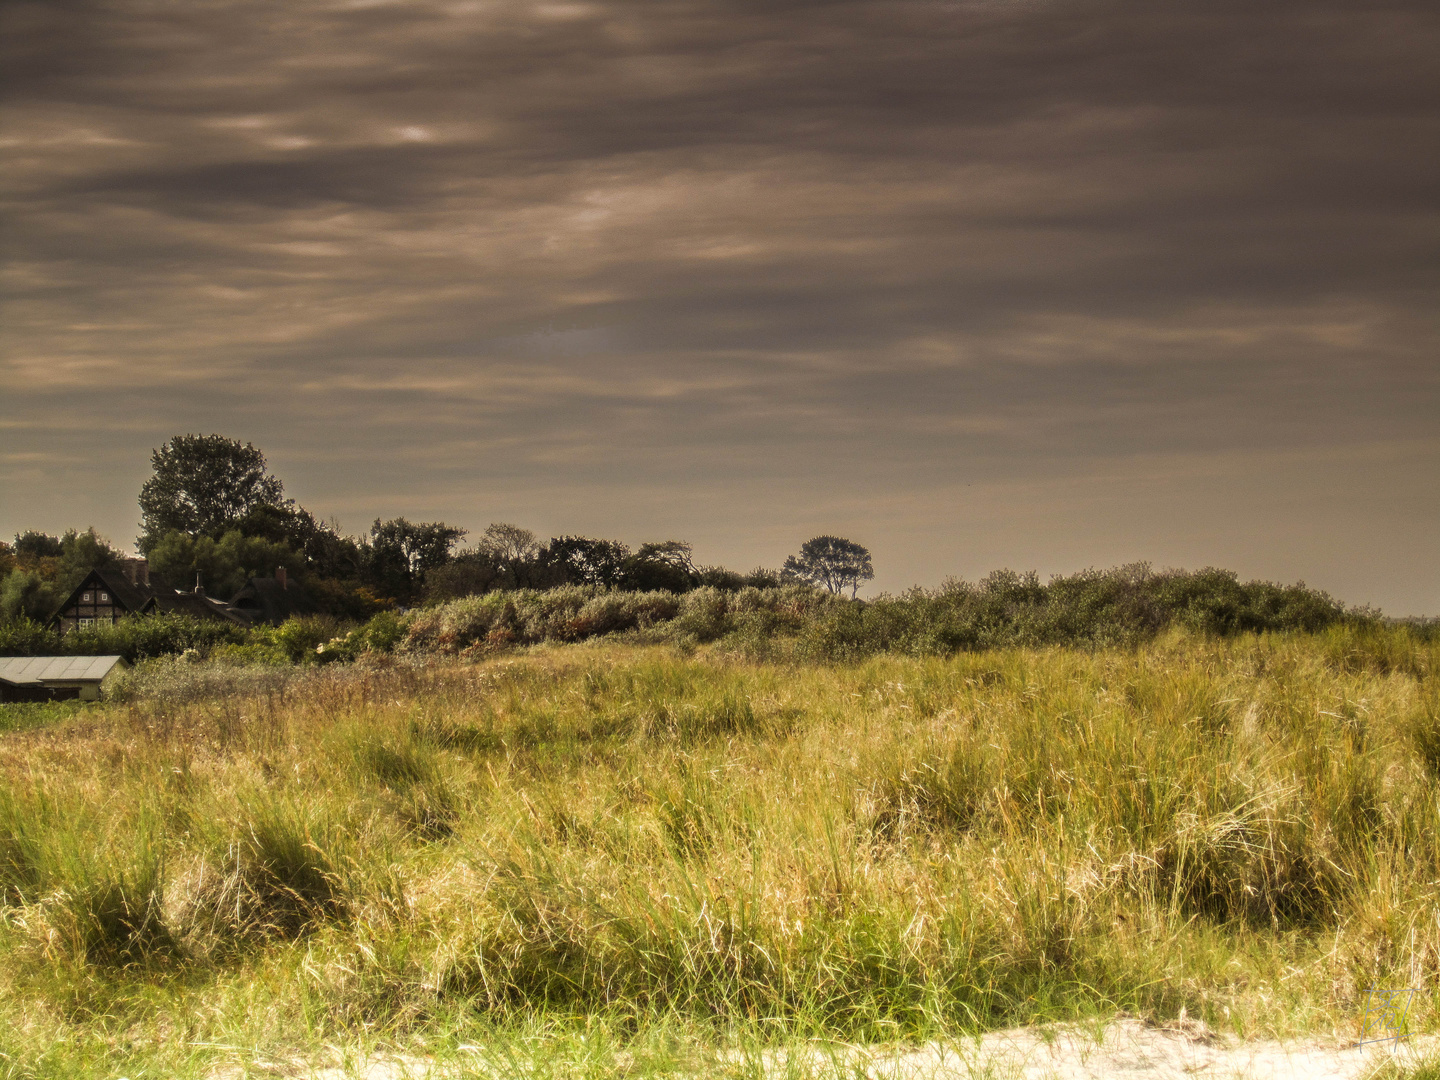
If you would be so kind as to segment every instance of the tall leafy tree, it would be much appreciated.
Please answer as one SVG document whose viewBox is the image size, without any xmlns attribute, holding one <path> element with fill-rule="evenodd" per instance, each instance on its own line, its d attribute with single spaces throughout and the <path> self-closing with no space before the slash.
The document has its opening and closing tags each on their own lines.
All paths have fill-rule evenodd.
<svg viewBox="0 0 1440 1080">
<path fill-rule="evenodd" d="M 548 565 L 557 569 L 572 583 L 608 586 L 619 585 L 622 580 L 626 562 L 630 555 L 628 547 L 620 542 L 573 535 L 552 538 L 546 549 L 545 556 Z"/>
<path fill-rule="evenodd" d="M 51 615 L 63 598 L 63 594 L 53 582 L 47 582 L 38 573 L 17 568 L 13 570 L 0 581 L 0 620 L 26 618 L 41 620 Z"/>
<path fill-rule="evenodd" d="M 803 544 L 799 553 L 786 559 L 783 569 L 787 574 L 838 594 L 848 587 L 854 597 L 860 584 L 874 578 L 871 553 L 859 544 L 844 538 L 829 535 L 812 538 Z"/>
<path fill-rule="evenodd" d="M 493 523 L 487 527 L 480 542 L 480 548 L 490 553 L 502 566 L 509 567 L 535 558 L 541 548 L 533 531 L 509 523 Z"/>
<path fill-rule="evenodd" d="M 410 522 L 402 517 L 388 521 L 375 520 L 371 532 L 373 550 L 395 551 L 400 557 L 407 572 L 420 575 L 445 563 L 450 558 L 451 548 L 466 535 L 467 530 L 438 522 Z"/>
<path fill-rule="evenodd" d="M 18 556 L 29 559 L 50 558 L 60 558 L 63 553 L 63 543 L 62 538 L 36 531 L 30 530 L 16 536 L 13 550 Z"/>
<path fill-rule="evenodd" d="M 187 588 L 198 583 L 213 595 L 222 598 L 230 597 L 242 587 L 249 576 L 266 575 L 283 566 L 289 573 L 297 573 L 304 569 L 302 558 L 285 544 L 231 530 L 217 541 L 206 536 L 192 537 L 176 530 L 170 532 L 152 548 L 149 554 L 151 570 L 178 587 Z"/>
<path fill-rule="evenodd" d="M 32 530 L 17 536 L 15 546 L 0 544 L 0 574 L 14 575 L 14 582 L 8 582 L 10 600 L 0 605 L 0 613 L 14 614 L 19 604 L 26 613 L 40 617 L 50 615 L 51 611 L 40 611 L 37 607 L 60 599 L 80 582 L 91 569 L 113 569 L 123 556 L 91 527 L 83 531 L 71 528 L 58 538 Z M 17 599 L 23 578 L 27 590 L 23 604 Z"/>
<path fill-rule="evenodd" d="M 282 482 L 268 472 L 264 454 L 252 444 L 217 435 L 186 435 L 174 436 L 152 453 L 153 476 L 143 484 L 139 499 L 145 533 L 138 543 L 147 552 L 169 532 L 177 531 L 193 537 L 206 536 L 217 539 L 259 507 L 285 505 Z"/>
<path fill-rule="evenodd" d="M 123 556 L 91 527 L 83 532 L 73 529 L 67 530 L 61 539 L 61 558 L 57 580 L 62 590 L 68 590 L 77 585 L 91 569 L 110 569 L 115 567 Z"/>
<path fill-rule="evenodd" d="M 243 536 L 283 544 L 303 558 L 306 569 L 323 576 L 354 579 L 366 562 L 366 553 L 356 539 L 342 534 L 337 523 L 321 523 L 305 508 L 288 500 L 282 505 L 261 505 L 250 510 L 235 526 Z"/>
<path fill-rule="evenodd" d="M 686 542 L 672 540 L 642 544 L 634 555 L 625 560 L 622 584 L 624 588 L 640 591 L 663 590 L 679 593 L 694 588 L 700 579 L 700 574 L 693 562 L 693 547 Z"/>
<path fill-rule="evenodd" d="M 425 579 L 428 574 L 451 561 L 451 548 L 465 536 L 467 530 L 438 522 L 413 523 L 401 517 L 387 521 L 376 519 L 371 530 L 370 559 L 370 574 L 375 583 L 392 595 L 408 597 Z"/>
</svg>

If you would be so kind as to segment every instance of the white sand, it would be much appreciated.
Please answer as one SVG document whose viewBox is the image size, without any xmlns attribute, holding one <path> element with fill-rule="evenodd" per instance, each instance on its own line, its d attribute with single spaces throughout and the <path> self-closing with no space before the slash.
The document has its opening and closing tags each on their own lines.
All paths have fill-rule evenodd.
<svg viewBox="0 0 1440 1080">
<path fill-rule="evenodd" d="M 811 1044 L 764 1054 L 765 1072 L 779 1080 L 833 1078 L 879 1080 L 1094 1080 L 1144 1078 L 1163 1080 L 1363 1080 L 1388 1064 L 1411 1066 L 1440 1056 L 1440 1036 L 1418 1036 L 1401 1043 L 1359 1044 L 1332 1038 L 1245 1041 L 1211 1032 L 1195 1022 L 1155 1027 L 1138 1020 L 1121 1019 L 1098 1029 L 1075 1025 L 1021 1028 L 995 1032 L 961 1043 L 904 1048 L 885 1048 Z M 439 1064 L 415 1057 L 387 1056 L 347 1067 L 331 1066 L 308 1067 L 302 1063 L 272 1066 L 274 1075 L 315 1080 L 436 1080 L 501 1073 L 482 1049 Z M 740 1058 L 722 1059 L 714 1073 L 749 1073 Z M 235 1066 L 212 1073 L 214 1080 L 238 1080 L 245 1072 Z"/>
<path fill-rule="evenodd" d="M 1361 1045 L 1323 1038 L 1282 1041 L 1244 1041 L 1212 1033 L 1197 1023 L 1158 1028 L 1128 1018 L 1108 1024 L 1099 1039 L 1095 1030 L 1072 1025 L 999 1031 L 962 1044 L 882 1051 L 848 1048 L 835 1065 L 862 1066 L 866 1076 L 884 1080 L 1098 1080 L 1110 1078 L 1273 1080 L 1361 1080 L 1390 1062 L 1410 1066 L 1440 1051 L 1440 1041 L 1433 1037 L 1417 1037 L 1398 1047 L 1392 1043 Z M 807 1052 L 816 1065 L 836 1055 Z M 771 1073 L 784 1074 L 784 1062 L 777 1060 Z"/>
</svg>

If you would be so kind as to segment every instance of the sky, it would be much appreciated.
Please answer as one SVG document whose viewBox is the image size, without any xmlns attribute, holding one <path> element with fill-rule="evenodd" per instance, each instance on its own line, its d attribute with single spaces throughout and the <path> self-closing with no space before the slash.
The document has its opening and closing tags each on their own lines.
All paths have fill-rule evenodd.
<svg viewBox="0 0 1440 1080">
<path fill-rule="evenodd" d="M 946 2 L 326 0 L 5 0 L 0 22 L 0 534 L 93 525 L 124 547 L 138 534 L 137 495 L 153 449 L 175 433 L 216 433 L 256 444 L 300 504 L 356 533 L 377 517 L 525 525 L 539 533 L 690 541 L 702 563 L 775 566 L 816 533 L 849 536 L 874 552 L 874 593 L 1010 568 L 1053 574 L 1139 561 L 1309 584 L 1393 615 L 1440 614 L 1440 13 L 1433 0 L 1390 3 L 1001 0 Z"/>
</svg>

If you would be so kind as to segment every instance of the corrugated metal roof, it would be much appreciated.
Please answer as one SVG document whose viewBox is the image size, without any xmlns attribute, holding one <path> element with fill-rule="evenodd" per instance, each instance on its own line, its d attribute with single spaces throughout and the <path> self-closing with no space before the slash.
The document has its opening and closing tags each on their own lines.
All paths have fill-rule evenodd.
<svg viewBox="0 0 1440 1080">
<path fill-rule="evenodd" d="M 0 679 L 16 684 L 36 684 L 52 682 L 99 682 L 107 676 L 117 663 L 123 663 L 122 657 L 115 655 L 101 656 L 20 657 L 0 657 Z"/>
</svg>

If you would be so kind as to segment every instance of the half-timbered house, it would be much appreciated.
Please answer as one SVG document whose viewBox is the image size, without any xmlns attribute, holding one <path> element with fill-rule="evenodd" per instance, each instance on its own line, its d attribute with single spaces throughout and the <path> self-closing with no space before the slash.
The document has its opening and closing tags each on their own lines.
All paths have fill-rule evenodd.
<svg viewBox="0 0 1440 1080">
<path fill-rule="evenodd" d="M 192 592 L 183 592 L 150 575 L 144 559 L 123 560 L 118 570 L 91 569 L 61 605 L 51 620 L 51 625 L 64 632 L 92 627 L 98 624 L 112 624 L 127 615 L 170 613 L 247 625 L 250 620 L 229 604 L 207 597 L 199 586 Z"/>
<path fill-rule="evenodd" d="M 93 627 L 97 624 L 112 624 L 125 615 L 150 613 L 156 610 L 156 596 L 147 579 L 143 585 L 131 581 L 122 573 L 92 569 L 61 605 L 51 622 L 63 632 Z"/>
</svg>

